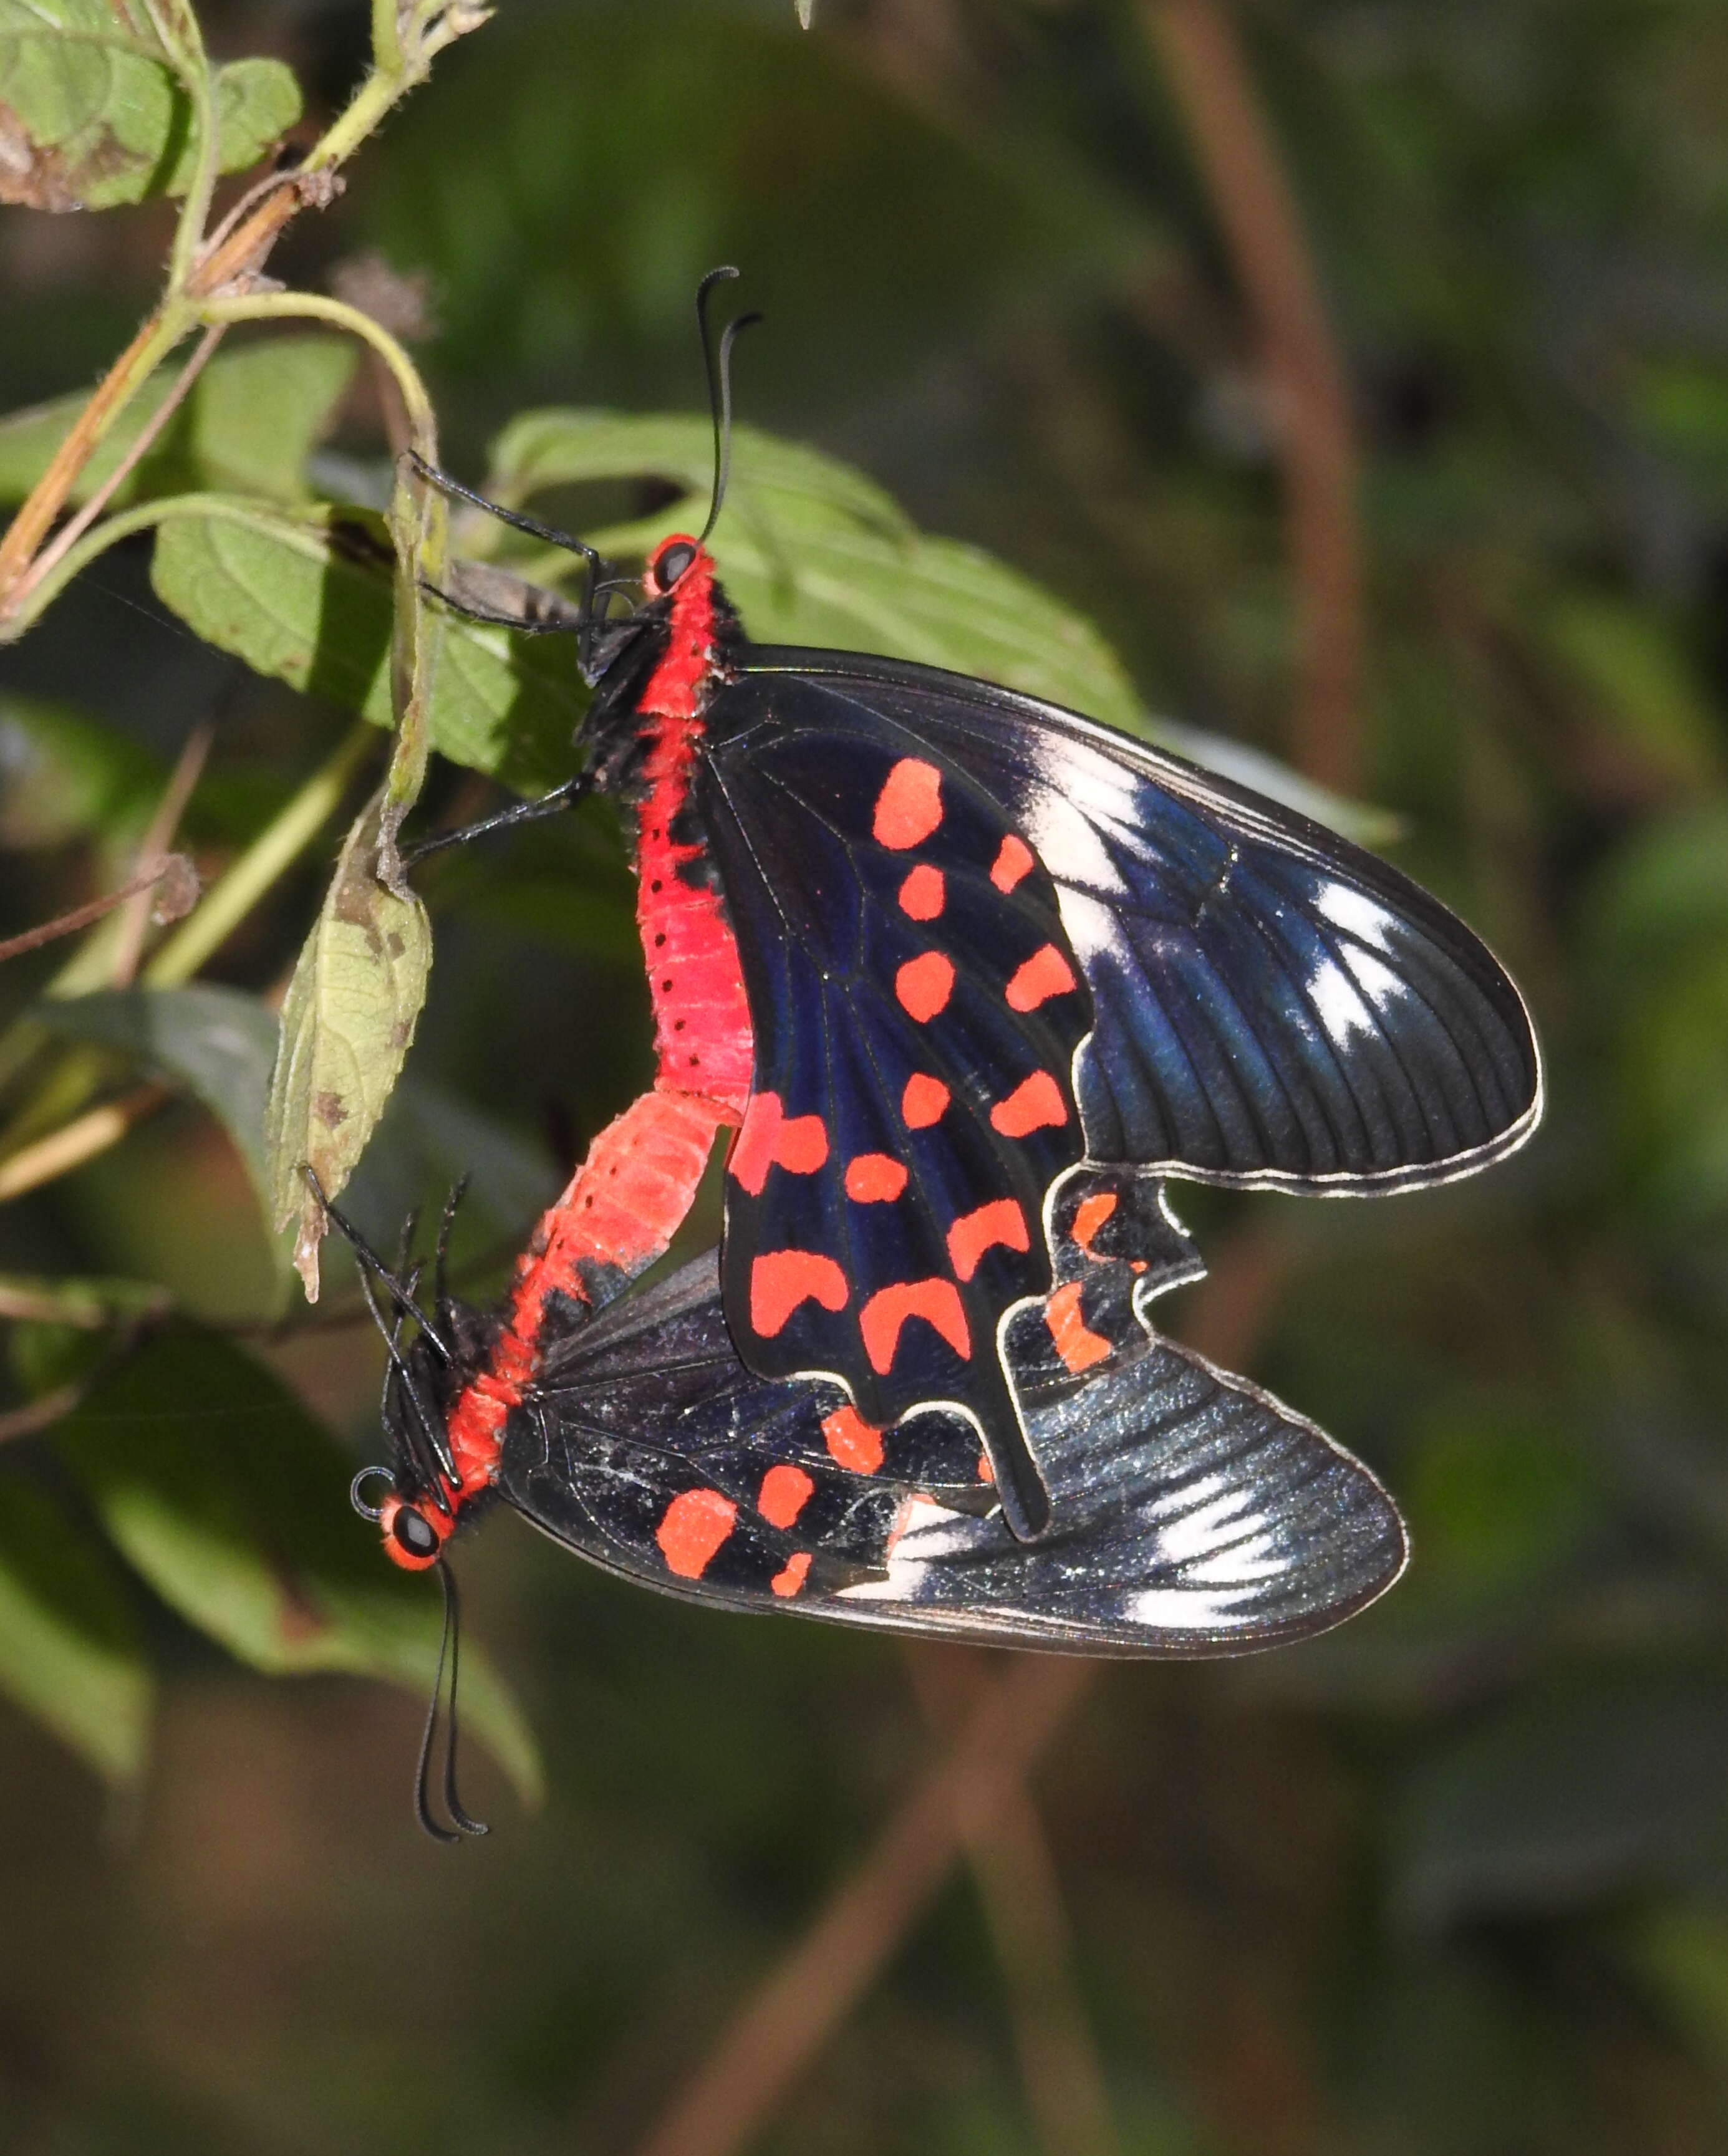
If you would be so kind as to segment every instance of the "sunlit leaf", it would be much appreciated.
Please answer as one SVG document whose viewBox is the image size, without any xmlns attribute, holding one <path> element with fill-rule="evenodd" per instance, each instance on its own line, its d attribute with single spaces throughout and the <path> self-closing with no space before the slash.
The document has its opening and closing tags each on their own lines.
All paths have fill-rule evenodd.
<svg viewBox="0 0 1728 2156">
<path fill-rule="evenodd" d="M 114 498 L 119 503 L 208 487 L 293 503 L 307 498 L 306 465 L 313 448 L 328 429 L 358 361 L 354 340 L 321 333 L 273 339 L 223 348 L 207 363 L 179 411 Z M 0 418 L 0 499 L 22 499 L 40 475 L 88 400 L 75 394 Z M 174 386 L 172 362 L 145 384 L 80 475 L 68 499 L 79 503 L 107 480 Z"/>
<path fill-rule="evenodd" d="M 0 200 L 59 211 L 111 207 L 186 189 L 192 175 L 191 103 L 172 70 L 148 8 L 136 0 L 0 0 Z M 216 71 L 214 85 L 222 171 L 240 170 L 252 164 L 300 116 L 300 95 L 291 71 L 278 60 L 246 59 Z"/>
<path fill-rule="evenodd" d="M 1080 615 L 979 549 L 915 533 L 882 491 L 850 468 L 818 453 L 740 429 L 736 435 L 726 508 L 712 542 L 723 577 L 755 639 L 883 652 L 992 678 L 1139 732 L 1145 717 L 1131 685 L 1097 632 Z M 653 519 L 593 535 L 603 550 L 640 552 L 669 530 L 701 529 L 713 465 L 711 429 L 696 418 L 546 411 L 517 420 L 496 445 L 494 485 L 508 500 L 552 485 L 603 479 L 658 479 L 682 489 L 681 499 Z"/>
<path fill-rule="evenodd" d="M 147 1740 L 152 1686 L 131 1615 L 112 1567 L 49 1492 L 19 1473 L 0 1474 L 0 1688 L 75 1751 L 105 1780 L 123 1784 L 135 1780 L 141 1769 Z"/>
<path fill-rule="evenodd" d="M 165 1602 L 244 1661 L 274 1675 L 338 1671 L 381 1678 L 427 1696 L 436 1664 L 441 1614 L 435 1584 L 397 1572 L 347 1503 L 353 1464 L 272 1373 L 226 1341 L 178 1326 L 163 1331 L 126 1363 L 60 1427 L 58 1441 L 119 1548 Z M 540 1776 L 532 1739 L 513 1701 L 483 1655 L 465 1646 L 461 1664 L 463 1718 L 488 1745 L 526 1800 L 537 1796 Z"/>
<path fill-rule="evenodd" d="M 301 952 L 283 1005 L 280 1038 L 265 1115 L 266 1172 L 273 1222 L 280 1228 L 298 1223 L 295 1260 L 311 1301 L 317 1293 L 317 1247 L 326 1228 L 322 1209 L 306 1185 L 309 1169 L 328 1198 L 341 1193 L 373 1131 L 404 1060 L 424 997 L 431 957 L 430 926 L 419 898 L 388 890 L 377 877 L 378 803 L 374 801 L 351 829 L 319 916 Z"/>
<path fill-rule="evenodd" d="M 392 558 L 381 518 L 352 509 L 293 517 L 256 506 L 210 499 L 203 515 L 177 515 L 164 522 L 156 540 L 152 578 L 159 598 L 201 637 L 255 669 L 359 713 L 381 727 L 393 725 L 390 687 Z M 451 618 L 443 640 L 429 715 L 432 747 L 453 762 L 496 775 L 526 793 L 543 790 L 568 772 L 570 737 L 581 708 L 572 657 L 556 639 L 537 649 L 531 639 Z"/>
<path fill-rule="evenodd" d="M 219 1118 L 239 1148 L 264 1202 L 270 1197 L 264 1143 L 265 1111 L 279 1034 L 276 1018 L 260 1000 L 235 990 L 206 984 L 178 988 L 131 988 L 44 1002 L 36 1014 L 51 1031 L 112 1047 L 143 1067 L 191 1092 Z"/>
</svg>

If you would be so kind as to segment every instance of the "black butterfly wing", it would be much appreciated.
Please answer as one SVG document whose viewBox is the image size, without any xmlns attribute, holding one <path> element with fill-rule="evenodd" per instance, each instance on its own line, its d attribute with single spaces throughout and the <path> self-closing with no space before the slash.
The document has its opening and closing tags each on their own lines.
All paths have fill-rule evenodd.
<svg viewBox="0 0 1728 2156">
<path fill-rule="evenodd" d="M 856 654 L 758 648 L 733 696 L 779 699 L 789 681 L 842 729 L 863 711 L 897 726 L 972 777 L 995 799 L 1057 882 L 1064 925 L 1093 1000 L 1097 1030 L 1079 1060 L 1078 1091 L 1090 1158 L 1144 1163 L 1201 1179 L 1323 1190 L 1410 1188 L 1473 1170 L 1521 1142 L 1540 1115 L 1540 1071 L 1534 1034 L 1516 988 L 1486 947 L 1445 908 L 1394 869 L 1309 820 L 1074 714 L 964 676 Z"/>
<path fill-rule="evenodd" d="M 830 1385 L 762 1379 L 746 1369 L 729 1339 L 712 1252 L 658 1288 L 625 1298 L 564 1345 L 534 1398 L 507 1425 L 499 1481 L 507 1498 L 543 1530 L 605 1568 L 660 1590 L 745 1609 L 779 1609 L 875 1628 L 1081 1652 L 1180 1656 L 1242 1652 L 1324 1630 L 1372 1600 L 1396 1578 L 1407 1553 L 1399 1514 L 1379 1482 L 1317 1430 L 1260 1390 L 1147 1333 L 1135 1315 L 1150 1295 L 1198 1270 L 1192 1249 L 1166 1216 L 1148 1216 L 1144 1187 L 1108 1177 L 1083 1181 L 1066 1197 L 1065 1230 L 1078 1224 L 1083 1244 L 1063 1242 L 1061 1270 L 1076 1295 L 1072 1318 L 1023 1311 L 1011 1327 L 1013 1365 L 1040 1465 L 1057 1501 L 1055 1526 L 1034 1546 L 1016 1540 L 978 1475 L 975 1433 L 961 1417 L 935 1412 L 874 1432 Z M 1077 1339 L 1098 1342 L 1100 1358 L 1080 1376 L 1071 1368 Z M 1113 1232 L 1153 1257 L 1116 1258 L 1106 1248 Z"/>
<path fill-rule="evenodd" d="M 944 760 L 870 714 L 836 727 L 830 701 L 786 684 L 711 729 L 693 796 L 738 947 L 755 1034 L 753 1095 L 728 1166 L 723 1279 L 727 1313 L 742 1357 L 761 1376 L 831 1376 L 875 1425 L 941 1402 L 975 1417 L 1017 1527 L 1036 1532 L 1048 1512 L 1001 1363 L 998 1332 L 1011 1311 L 1052 1285 L 1044 1204 L 1052 1187 L 1084 1152 L 1072 1080 L 1075 1053 L 1091 1029 L 1091 1009 L 1051 885 L 991 796 Z"/>
</svg>

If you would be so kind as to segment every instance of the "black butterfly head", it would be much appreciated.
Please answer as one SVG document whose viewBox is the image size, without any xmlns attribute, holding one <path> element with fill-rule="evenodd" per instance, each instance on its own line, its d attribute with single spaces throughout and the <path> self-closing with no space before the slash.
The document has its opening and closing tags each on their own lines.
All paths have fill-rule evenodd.
<svg viewBox="0 0 1728 2156">
<path fill-rule="evenodd" d="M 651 599 L 669 596 L 676 584 L 691 571 L 703 552 L 700 542 L 681 533 L 669 536 L 655 549 L 645 568 L 644 588 Z"/>
</svg>

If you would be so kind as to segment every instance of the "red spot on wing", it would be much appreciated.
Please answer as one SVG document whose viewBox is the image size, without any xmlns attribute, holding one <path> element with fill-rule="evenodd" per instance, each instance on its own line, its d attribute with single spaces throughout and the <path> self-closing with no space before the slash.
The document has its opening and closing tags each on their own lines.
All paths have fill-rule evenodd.
<svg viewBox="0 0 1728 2156">
<path fill-rule="evenodd" d="M 1011 833 L 1005 836 L 990 872 L 990 880 L 998 891 L 1005 894 L 1011 892 L 1034 867 L 1036 857 L 1018 836 Z"/>
<path fill-rule="evenodd" d="M 945 903 L 945 880 L 942 870 L 928 864 L 922 864 L 912 869 L 902 886 L 897 900 L 902 909 L 910 918 L 923 922 L 940 916 Z"/>
<path fill-rule="evenodd" d="M 940 797 L 940 773 L 935 767 L 918 758 L 902 758 L 892 767 L 875 806 L 872 829 L 877 843 L 897 851 L 918 844 L 939 829 L 944 814 Z"/>
<path fill-rule="evenodd" d="M 731 1532 L 738 1509 L 735 1503 L 716 1490 L 699 1490 L 682 1492 L 669 1503 L 654 1537 L 669 1569 L 681 1578 L 700 1578 Z"/>
<path fill-rule="evenodd" d="M 1077 986 L 1072 971 L 1062 952 L 1053 945 L 1047 943 L 1019 967 L 1006 985 L 1005 998 L 1011 1009 L 1021 1013 L 1031 1012 L 1052 998 L 1072 991 Z"/>
<path fill-rule="evenodd" d="M 1013 1092 L 992 1107 L 990 1118 L 992 1127 L 1002 1136 L 1019 1138 L 1042 1127 L 1060 1127 L 1067 1121 L 1068 1110 L 1055 1078 L 1048 1071 L 1038 1070 L 1031 1075 Z"/>
<path fill-rule="evenodd" d="M 981 1483 L 994 1484 L 995 1481 L 994 1471 L 987 1454 L 980 1453 L 977 1464 L 977 1478 Z"/>
<path fill-rule="evenodd" d="M 900 966 L 895 977 L 896 996 L 910 1016 L 923 1024 L 940 1014 L 950 999 L 956 972 L 951 961 L 942 952 L 930 951 Z"/>
<path fill-rule="evenodd" d="M 782 1571 L 776 1574 L 769 1583 L 772 1592 L 778 1597 L 789 1598 L 796 1595 L 804 1585 L 812 1562 L 811 1552 L 801 1551 L 793 1554 Z"/>
<path fill-rule="evenodd" d="M 1093 1248 L 1093 1239 L 1116 1211 L 1119 1200 L 1114 1192 L 1095 1193 L 1083 1199 L 1077 1209 L 1072 1231 L 1072 1240 L 1087 1256 L 1095 1258 L 1098 1255 Z"/>
<path fill-rule="evenodd" d="M 1047 1300 L 1046 1318 L 1056 1350 L 1070 1373 L 1078 1374 L 1108 1357 L 1112 1352 L 1110 1342 L 1087 1327 L 1081 1310 L 1081 1286 L 1077 1281 L 1062 1286 Z"/>
<path fill-rule="evenodd" d="M 800 1467 L 788 1464 L 776 1464 L 765 1472 L 757 1498 L 757 1509 L 773 1526 L 784 1530 L 790 1527 L 816 1486 L 811 1476 Z"/>
<path fill-rule="evenodd" d="M 909 1129 L 928 1128 L 939 1122 L 947 1111 L 951 1097 L 949 1089 L 939 1079 L 927 1074 L 917 1074 L 909 1079 L 903 1093 L 902 1114 Z"/>
<path fill-rule="evenodd" d="M 781 1331 L 795 1311 L 806 1300 L 815 1300 L 831 1312 L 844 1308 L 850 1291 L 839 1264 L 826 1256 L 792 1249 L 757 1255 L 753 1263 L 750 1296 L 751 1324 L 759 1336 L 772 1338 Z"/>
<path fill-rule="evenodd" d="M 882 1430 L 865 1421 L 854 1407 L 848 1404 L 825 1417 L 821 1427 L 825 1445 L 836 1464 L 852 1472 L 868 1475 L 876 1472 L 882 1464 L 884 1447 Z"/>
<path fill-rule="evenodd" d="M 902 1195 L 909 1176 L 904 1163 L 883 1153 L 868 1153 L 855 1157 L 846 1166 L 844 1187 L 849 1198 L 861 1204 L 895 1201 Z"/>
<path fill-rule="evenodd" d="M 949 1229 L 947 1240 L 950 1260 L 959 1281 L 970 1281 L 986 1251 L 1000 1245 L 1024 1253 L 1030 1248 L 1029 1232 L 1023 1209 L 1016 1200 L 1008 1198 L 994 1201 L 955 1219 Z"/>
<path fill-rule="evenodd" d="M 776 1165 L 793 1173 L 811 1173 L 821 1167 L 828 1157 L 828 1137 L 821 1117 L 815 1114 L 786 1120 L 779 1096 L 770 1091 L 752 1096 L 728 1164 L 730 1173 L 752 1197 L 761 1195 L 769 1168 Z"/>
<path fill-rule="evenodd" d="M 870 1363 L 879 1376 L 887 1373 L 895 1361 L 902 1328 L 908 1318 L 918 1317 L 930 1324 L 963 1360 L 970 1357 L 969 1329 L 958 1290 L 952 1281 L 933 1278 L 920 1281 L 897 1283 L 877 1291 L 864 1306 L 860 1317 L 861 1331 Z"/>
</svg>

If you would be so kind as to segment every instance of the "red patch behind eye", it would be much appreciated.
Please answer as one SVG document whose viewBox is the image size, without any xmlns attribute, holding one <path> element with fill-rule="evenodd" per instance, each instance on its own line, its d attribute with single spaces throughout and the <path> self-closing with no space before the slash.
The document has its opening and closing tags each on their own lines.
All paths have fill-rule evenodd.
<svg viewBox="0 0 1728 2156">
<path fill-rule="evenodd" d="M 771 1091 L 752 1096 L 728 1163 L 729 1173 L 752 1197 L 760 1196 L 770 1168 L 775 1165 L 794 1173 L 812 1173 L 824 1164 L 828 1154 L 827 1132 L 820 1116 L 814 1114 L 786 1120 L 779 1096 Z"/>
<path fill-rule="evenodd" d="M 750 1295 L 750 1320 L 754 1331 L 764 1337 L 774 1337 L 804 1301 L 814 1300 L 831 1312 L 845 1308 L 850 1291 L 840 1265 L 822 1255 L 793 1250 L 759 1255 L 753 1262 Z"/>
<path fill-rule="evenodd" d="M 939 829 L 944 814 L 940 797 L 940 773 L 934 766 L 917 758 L 902 758 L 892 767 L 876 804 L 872 830 L 877 844 L 897 851 L 917 845 Z"/>
<path fill-rule="evenodd" d="M 1056 1080 L 1049 1072 L 1039 1070 L 1028 1077 L 1012 1093 L 991 1108 L 990 1119 L 992 1126 L 1002 1136 L 1019 1138 L 1042 1127 L 1061 1127 L 1067 1121 L 1067 1108 Z"/>
<path fill-rule="evenodd" d="M 654 1536 L 670 1571 L 681 1577 L 698 1579 L 731 1533 L 738 1509 L 736 1504 L 716 1490 L 699 1490 L 683 1492 L 671 1501 Z"/>
<path fill-rule="evenodd" d="M 1023 1253 L 1030 1248 L 1029 1234 L 1024 1210 L 1016 1200 L 1011 1198 L 994 1201 L 955 1219 L 949 1229 L 947 1240 L 950 1260 L 959 1281 L 970 1281 L 986 1251 L 1000 1245 Z"/>
<path fill-rule="evenodd" d="M 903 1095 L 902 1114 L 909 1129 L 928 1128 L 940 1122 L 952 1099 L 949 1089 L 939 1079 L 927 1074 L 917 1074 L 908 1080 Z"/>
<path fill-rule="evenodd" d="M 1036 856 L 1017 835 L 1011 833 L 1004 837 L 995 861 L 990 871 L 990 880 L 997 890 L 1005 895 L 1012 891 L 1036 865 Z"/>
<path fill-rule="evenodd" d="M 1081 1310 L 1082 1289 L 1077 1281 L 1064 1286 L 1048 1298 L 1046 1306 L 1047 1321 L 1056 1350 L 1070 1372 L 1077 1375 L 1108 1357 L 1112 1351 L 1110 1342 L 1087 1327 Z"/>
<path fill-rule="evenodd" d="M 923 921 L 939 917 L 945 904 L 945 880 L 941 870 L 923 863 L 910 871 L 902 886 L 897 900 L 902 909 L 912 919 Z"/>
<path fill-rule="evenodd" d="M 896 1201 L 903 1194 L 909 1176 L 904 1163 L 882 1152 L 858 1155 L 848 1163 L 845 1176 L 845 1188 L 849 1198 L 859 1204 Z"/>
<path fill-rule="evenodd" d="M 1074 1244 L 1089 1258 L 1097 1258 L 1098 1255 L 1093 1248 L 1093 1239 L 1116 1211 L 1119 1201 L 1116 1194 L 1105 1192 L 1094 1194 L 1083 1200 L 1077 1209 L 1071 1235 Z"/>
<path fill-rule="evenodd" d="M 902 1327 L 908 1318 L 917 1317 L 931 1324 L 962 1360 L 970 1358 L 970 1340 L 966 1316 L 956 1287 L 951 1281 L 934 1278 L 916 1282 L 898 1283 L 882 1290 L 870 1298 L 860 1315 L 861 1331 L 870 1363 L 879 1376 L 887 1373 L 896 1358 Z"/>
<path fill-rule="evenodd" d="M 800 1550 L 792 1555 L 783 1570 L 774 1577 L 769 1583 L 772 1592 L 778 1597 L 786 1598 L 796 1595 L 804 1586 L 812 1560 L 812 1553 Z"/>
<path fill-rule="evenodd" d="M 783 1530 L 790 1528 L 816 1486 L 810 1475 L 795 1466 L 782 1463 L 772 1466 L 764 1474 L 757 1500 L 757 1509 L 772 1525 Z"/>
<path fill-rule="evenodd" d="M 955 970 L 951 961 L 941 952 L 929 951 L 899 967 L 895 981 L 896 995 L 903 1006 L 915 1020 L 923 1024 L 938 1016 L 946 1008 L 954 984 Z"/>
<path fill-rule="evenodd" d="M 821 1426 L 826 1448 L 836 1464 L 853 1473 L 872 1474 L 881 1467 L 884 1455 L 882 1431 L 865 1421 L 854 1407 L 847 1404 L 825 1418 Z"/>
<path fill-rule="evenodd" d="M 1052 997 L 1072 991 L 1077 984 L 1072 972 L 1062 953 L 1053 945 L 1047 943 L 1021 965 L 1008 983 L 1005 993 L 1010 1008 L 1022 1014 L 1031 1011 Z"/>
</svg>

